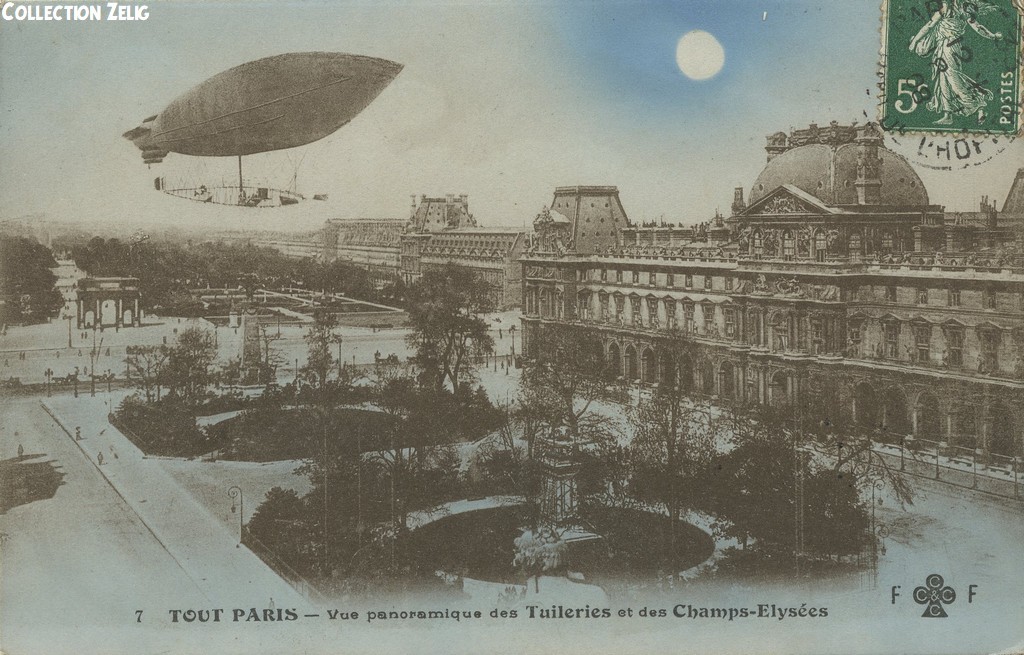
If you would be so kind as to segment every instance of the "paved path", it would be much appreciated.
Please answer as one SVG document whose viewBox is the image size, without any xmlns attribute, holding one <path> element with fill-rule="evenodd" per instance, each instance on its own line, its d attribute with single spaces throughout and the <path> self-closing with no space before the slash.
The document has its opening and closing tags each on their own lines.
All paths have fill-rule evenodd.
<svg viewBox="0 0 1024 655">
<path fill-rule="evenodd" d="M 81 426 L 80 457 L 87 458 L 142 520 L 215 606 L 266 606 L 272 596 L 279 607 L 305 607 L 309 604 L 247 548 L 238 548 L 238 533 L 219 521 L 166 471 L 157 459 L 148 459 L 118 431 L 106 422 L 106 404 L 103 398 L 71 397 L 64 396 L 42 400 L 57 422 L 73 435 L 76 426 Z M 96 464 L 102 452 L 104 464 Z M 231 503 L 225 488 L 225 502 Z M 240 481 L 240 486 L 245 490 L 246 482 Z"/>
<path fill-rule="evenodd" d="M 14 455 L 19 444 L 25 448 L 25 462 L 51 462 L 63 475 L 63 483 L 52 498 L 17 506 L 0 516 L 0 531 L 6 534 L 0 556 L 3 583 L 0 587 L 0 629 L 5 653 L 99 652 L 99 643 L 113 651 L 130 652 L 139 631 L 121 632 L 137 624 L 136 610 L 142 609 L 147 620 L 170 607 L 206 607 L 211 601 L 206 589 L 183 568 L 176 557 L 161 543 L 76 446 L 42 409 L 37 398 L 4 401 L 0 446 L 4 459 Z M 58 627 L 77 638 L 67 643 L 63 652 L 53 632 Z"/>
</svg>

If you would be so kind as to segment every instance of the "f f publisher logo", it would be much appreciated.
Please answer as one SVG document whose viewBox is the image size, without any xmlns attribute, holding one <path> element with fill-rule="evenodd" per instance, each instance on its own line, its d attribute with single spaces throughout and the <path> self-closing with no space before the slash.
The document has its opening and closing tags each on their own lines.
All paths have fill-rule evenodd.
<svg viewBox="0 0 1024 655">
<path fill-rule="evenodd" d="M 957 598 L 957 593 L 952 587 L 946 584 L 942 575 L 934 573 L 927 576 L 924 586 L 917 586 L 914 590 L 912 596 L 914 601 L 918 604 L 926 606 L 922 618 L 947 618 L 945 605 L 949 605 L 955 602 Z M 979 585 L 969 583 L 967 591 L 967 603 L 972 604 L 975 596 L 979 595 L 977 590 Z M 903 597 L 900 591 L 902 585 L 892 585 L 891 590 L 891 603 L 896 606 L 897 598 Z"/>
<path fill-rule="evenodd" d="M 917 604 L 927 605 L 922 616 L 928 618 L 944 618 L 948 616 L 943 605 L 955 603 L 956 593 L 952 587 L 945 585 L 943 577 L 938 574 L 931 574 L 926 578 L 925 585 L 914 588 L 913 597 Z"/>
</svg>

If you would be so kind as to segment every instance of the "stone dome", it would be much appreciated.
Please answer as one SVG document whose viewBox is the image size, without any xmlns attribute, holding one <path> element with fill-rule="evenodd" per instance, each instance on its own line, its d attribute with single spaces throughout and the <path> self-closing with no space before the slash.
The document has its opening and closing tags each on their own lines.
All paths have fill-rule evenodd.
<svg viewBox="0 0 1024 655">
<path fill-rule="evenodd" d="M 787 150 L 772 158 L 759 175 L 751 190 L 748 203 L 753 204 L 783 184 L 791 184 L 816 197 L 830 206 L 858 204 L 856 187 L 858 143 L 846 143 L 835 147 L 819 143 L 812 143 Z M 907 161 L 896 153 L 879 145 L 877 151 L 881 161 L 880 173 L 881 181 L 879 205 L 901 206 L 929 204 L 928 194 L 920 178 Z"/>
</svg>

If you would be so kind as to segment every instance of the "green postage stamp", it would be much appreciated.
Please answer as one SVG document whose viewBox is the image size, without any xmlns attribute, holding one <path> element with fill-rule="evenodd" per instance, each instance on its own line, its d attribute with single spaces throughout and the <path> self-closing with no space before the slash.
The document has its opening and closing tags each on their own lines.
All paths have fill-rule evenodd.
<svg viewBox="0 0 1024 655">
<path fill-rule="evenodd" d="M 1012 0 L 886 0 L 883 18 L 883 127 L 891 131 L 986 133 L 1014 135 L 1020 130 L 1021 11 Z"/>
</svg>

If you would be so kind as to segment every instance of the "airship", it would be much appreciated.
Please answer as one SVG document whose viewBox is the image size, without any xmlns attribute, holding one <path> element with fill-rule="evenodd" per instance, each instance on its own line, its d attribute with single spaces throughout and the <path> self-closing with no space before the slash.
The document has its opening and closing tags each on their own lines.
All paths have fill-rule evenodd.
<svg viewBox="0 0 1024 655">
<path fill-rule="evenodd" d="M 348 123 L 364 109 L 392 82 L 402 69 L 402 65 L 385 59 L 335 52 L 306 52 L 281 54 L 245 63 L 215 75 L 182 94 L 160 112 L 143 120 L 141 124 L 123 135 L 141 150 L 144 164 L 158 164 L 170 153 L 201 157 L 237 157 L 239 162 L 239 185 L 227 187 L 238 196 L 227 200 L 216 184 L 168 188 L 161 177 L 154 181 L 157 189 L 194 200 L 253 206 L 272 206 L 297 202 L 300 197 L 293 192 L 277 191 L 263 187 L 246 187 L 241 176 L 241 158 L 246 155 L 295 148 L 315 142 L 333 133 Z"/>
</svg>

